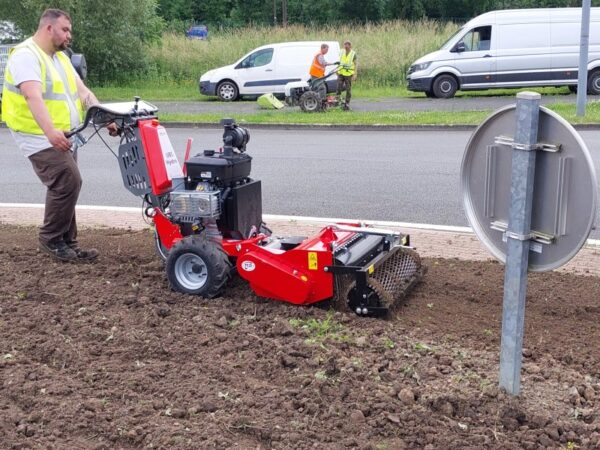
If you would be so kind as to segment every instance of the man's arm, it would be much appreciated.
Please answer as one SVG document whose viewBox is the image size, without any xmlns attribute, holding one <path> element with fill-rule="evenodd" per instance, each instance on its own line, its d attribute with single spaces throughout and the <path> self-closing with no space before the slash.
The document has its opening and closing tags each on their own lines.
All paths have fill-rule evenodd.
<svg viewBox="0 0 600 450">
<path fill-rule="evenodd" d="M 354 73 L 352 77 L 352 81 L 355 81 L 357 79 L 358 65 L 357 61 L 356 60 L 356 55 L 354 58 L 354 64 L 355 68 L 354 69 Z"/>
<path fill-rule="evenodd" d="M 55 128 L 47 108 L 42 97 L 41 83 L 37 81 L 24 81 L 19 87 L 35 120 L 38 124 L 54 148 L 63 151 L 68 151 L 71 147 L 71 142 L 65 137 L 64 132 Z"/>
<path fill-rule="evenodd" d="M 87 109 L 91 106 L 95 104 L 100 103 L 96 97 L 90 89 L 85 85 L 81 79 L 77 75 L 76 82 L 78 95 L 85 109 Z"/>
</svg>

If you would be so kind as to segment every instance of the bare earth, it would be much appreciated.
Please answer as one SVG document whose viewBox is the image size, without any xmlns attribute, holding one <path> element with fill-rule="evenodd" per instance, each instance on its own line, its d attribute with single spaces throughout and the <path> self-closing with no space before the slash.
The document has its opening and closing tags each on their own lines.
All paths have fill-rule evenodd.
<svg viewBox="0 0 600 450">
<path fill-rule="evenodd" d="M 0 449 L 343 449 L 539 449 L 600 449 L 600 283 L 598 277 L 556 273 L 530 275 L 526 324 L 522 397 L 513 400 L 497 390 L 497 381 L 503 269 L 498 263 L 426 258 L 429 271 L 422 284 L 391 320 L 361 319 L 349 312 L 321 307 L 304 308 L 256 298 L 241 280 L 233 281 L 223 298 L 210 301 L 170 292 L 149 231 L 99 230 L 83 232 L 82 242 L 102 250 L 98 263 L 81 265 L 56 263 L 36 251 L 35 229 L 0 224 Z"/>
</svg>

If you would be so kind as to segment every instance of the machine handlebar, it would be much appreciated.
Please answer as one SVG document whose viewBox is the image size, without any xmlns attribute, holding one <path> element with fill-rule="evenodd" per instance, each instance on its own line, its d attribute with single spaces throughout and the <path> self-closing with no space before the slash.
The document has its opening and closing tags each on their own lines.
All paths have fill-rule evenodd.
<svg viewBox="0 0 600 450">
<path fill-rule="evenodd" d="M 124 120 L 133 118 L 154 116 L 159 109 L 155 106 L 146 102 L 140 101 L 139 97 L 135 97 L 135 101 L 131 102 L 106 103 L 93 105 L 88 109 L 83 123 L 77 127 L 64 134 L 68 138 L 84 130 L 91 122 L 102 127 L 107 125 L 117 120 Z"/>
</svg>

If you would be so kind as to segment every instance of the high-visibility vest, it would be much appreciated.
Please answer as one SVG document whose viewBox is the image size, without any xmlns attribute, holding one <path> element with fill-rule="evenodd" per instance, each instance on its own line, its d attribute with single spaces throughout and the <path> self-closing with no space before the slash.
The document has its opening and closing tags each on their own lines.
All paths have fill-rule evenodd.
<svg viewBox="0 0 600 450">
<path fill-rule="evenodd" d="M 356 55 L 353 49 L 349 51 L 351 52 L 347 53 L 343 49 L 340 54 L 340 67 L 337 73 L 344 76 L 350 76 L 354 74 L 355 70 L 355 64 L 354 60 Z"/>
<path fill-rule="evenodd" d="M 30 38 L 10 50 L 9 56 L 19 49 L 27 48 L 35 54 L 39 61 L 41 69 L 42 89 L 42 97 L 51 117 L 54 127 L 60 130 L 67 131 L 71 129 L 71 115 L 69 105 L 69 98 L 76 107 L 81 121 L 83 120 L 83 108 L 77 92 L 76 78 L 69 58 L 62 52 L 57 52 L 56 55 L 62 67 L 67 79 L 67 86 L 65 86 L 63 80 L 50 57 Z M 2 119 L 10 129 L 27 134 L 44 135 L 43 131 L 35 120 L 21 91 L 15 84 L 7 64 L 2 95 Z"/>
<path fill-rule="evenodd" d="M 325 66 L 321 65 L 319 61 L 319 56 L 321 56 L 321 53 L 318 53 L 314 58 L 309 72 L 312 77 L 316 77 L 319 78 L 324 76 L 325 72 Z"/>
</svg>

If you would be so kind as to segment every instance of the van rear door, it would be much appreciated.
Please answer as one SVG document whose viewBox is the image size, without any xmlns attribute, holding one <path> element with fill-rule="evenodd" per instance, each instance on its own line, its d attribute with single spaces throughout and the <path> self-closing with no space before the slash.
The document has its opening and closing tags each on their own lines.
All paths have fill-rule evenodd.
<svg viewBox="0 0 600 450">
<path fill-rule="evenodd" d="M 239 88 L 241 95 L 272 92 L 275 71 L 276 49 L 272 47 L 257 50 L 253 52 L 246 57 L 235 66 L 235 78 Z"/>
<path fill-rule="evenodd" d="M 495 83 L 496 58 L 495 39 L 494 27 L 491 24 L 470 29 L 454 47 L 452 51 L 455 55 L 455 66 L 461 74 L 461 89 L 485 88 L 493 87 Z"/>
</svg>

